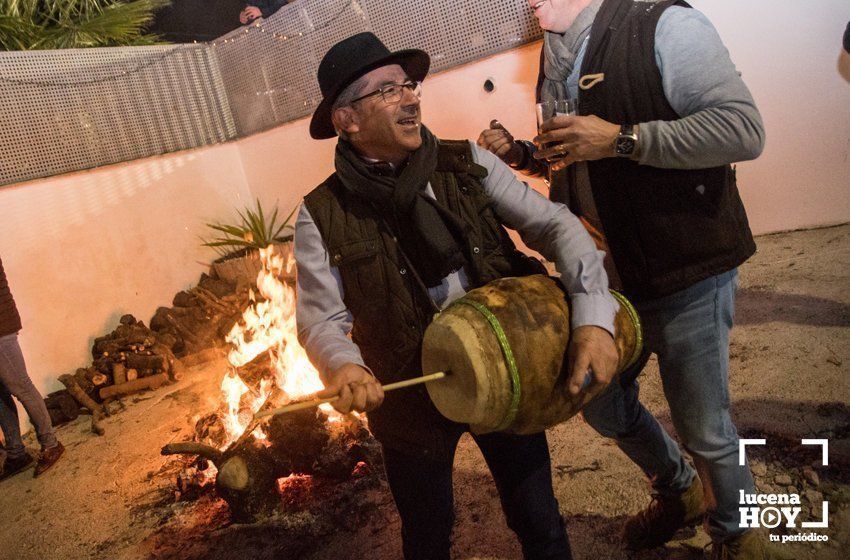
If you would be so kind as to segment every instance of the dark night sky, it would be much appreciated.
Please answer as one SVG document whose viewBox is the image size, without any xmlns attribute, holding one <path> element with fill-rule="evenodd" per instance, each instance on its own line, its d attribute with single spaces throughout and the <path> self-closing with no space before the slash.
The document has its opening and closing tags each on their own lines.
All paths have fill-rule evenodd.
<svg viewBox="0 0 850 560">
<path fill-rule="evenodd" d="M 172 0 L 171 6 L 163 9 L 158 12 L 150 31 L 159 35 L 165 40 L 170 42 L 181 43 L 196 41 L 208 41 L 216 38 L 240 26 L 238 19 L 239 12 L 246 6 L 246 0 Z"/>
</svg>

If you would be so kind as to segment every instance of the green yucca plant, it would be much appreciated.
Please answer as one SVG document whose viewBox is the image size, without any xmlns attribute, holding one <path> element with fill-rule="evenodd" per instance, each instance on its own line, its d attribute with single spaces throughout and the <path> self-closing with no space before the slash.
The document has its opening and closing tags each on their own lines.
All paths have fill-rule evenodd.
<svg viewBox="0 0 850 560">
<path fill-rule="evenodd" d="M 220 260 L 245 254 L 253 250 L 264 248 L 273 243 L 292 241 L 294 229 L 290 222 L 297 208 L 293 209 L 282 223 L 278 223 L 278 211 L 276 207 L 270 217 L 266 216 L 258 198 L 256 204 L 256 210 L 247 207 L 244 211 L 237 211 L 241 223 L 235 225 L 219 223 L 207 223 L 206 226 L 217 232 L 218 237 L 211 239 L 202 238 L 203 246 L 212 247 L 219 253 Z"/>
<path fill-rule="evenodd" d="M 22 50 L 144 45 L 156 43 L 159 38 L 144 31 L 152 21 L 157 10 L 169 4 L 170 0 L 0 0 L 0 50 Z"/>
</svg>

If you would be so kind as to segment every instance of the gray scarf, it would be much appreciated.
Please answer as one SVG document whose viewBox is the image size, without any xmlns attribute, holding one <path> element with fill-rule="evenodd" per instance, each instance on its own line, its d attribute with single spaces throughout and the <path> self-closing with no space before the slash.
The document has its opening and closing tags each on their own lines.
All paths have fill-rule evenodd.
<svg viewBox="0 0 850 560">
<path fill-rule="evenodd" d="M 550 101 L 569 98 L 565 82 L 573 70 L 577 54 L 581 46 L 589 34 L 594 20 L 604 0 L 594 0 L 581 11 L 566 33 L 560 34 L 546 31 L 544 35 L 543 53 L 544 59 L 543 67 L 544 75 L 540 95 L 542 101 Z"/>
<path fill-rule="evenodd" d="M 439 147 L 438 140 L 423 124 L 419 130 L 423 141 L 421 147 L 411 154 L 398 176 L 375 173 L 376 166 L 365 162 L 355 151 L 350 143 L 342 139 L 338 141 L 335 160 L 336 173 L 345 189 L 370 202 L 379 214 L 395 227 L 401 247 L 410 264 L 428 287 L 438 286 L 444 277 L 468 264 L 464 251 L 468 243 L 468 227 L 462 220 L 424 192 L 437 167 Z"/>
</svg>

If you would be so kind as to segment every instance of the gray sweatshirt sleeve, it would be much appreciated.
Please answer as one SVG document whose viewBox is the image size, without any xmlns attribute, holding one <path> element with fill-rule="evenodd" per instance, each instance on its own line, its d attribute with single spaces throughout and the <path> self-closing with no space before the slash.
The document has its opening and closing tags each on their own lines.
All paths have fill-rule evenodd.
<svg viewBox="0 0 850 560">
<path fill-rule="evenodd" d="M 297 283 L 296 321 L 299 341 L 304 348 L 310 360 L 319 372 L 323 381 L 327 382 L 330 372 L 347 363 L 353 363 L 366 367 L 358 347 L 348 337 L 353 324 L 353 318 L 343 301 L 343 287 L 336 267 L 331 267 L 328 254 L 320 234 L 306 206 L 302 204 L 297 218 L 294 239 L 294 251 L 297 269 Z"/>
<path fill-rule="evenodd" d="M 509 167 L 491 153 L 470 142 L 473 150 L 473 159 L 488 170 L 488 175 L 483 182 L 484 189 L 493 201 L 495 211 L 505 226 L 518 232 L 525 243 L 549 260 L 554 262 L 572 302 L 571 326 L 596 325 L 614 334 L 614 318 L 618 305 L 608 291 L 608 279 L 603 264 L 604 253 L 597 250 L 593 241 L 577 217 L 564 205 L 550 201 L 525 184 L 518 181 Z"/>
<path fill-rule="evenodd" d="M 672 6 L 663 13 L 656 28 L 655 47 L 656 61 L 661 72 L 664 91 L 668 101 L 681 118 L 671 121 L 653 121 L 640 124 L 640 163 L 662 168 L 693 169 L 712 167 L 756 158 L 763 150 L 765 135 L 762 120 L 750 92 L 738 73 L 719 35 L 708 19 L 696 9 Z"/>
</svg>

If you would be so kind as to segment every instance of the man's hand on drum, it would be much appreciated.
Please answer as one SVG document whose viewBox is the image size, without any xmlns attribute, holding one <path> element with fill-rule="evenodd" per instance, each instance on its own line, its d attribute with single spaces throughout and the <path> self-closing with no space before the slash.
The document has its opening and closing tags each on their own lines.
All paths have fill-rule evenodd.
<svg viewBox="0 0 850 560">
<path fill-rule="evenodd" d="M 367 370 L 362 366 L 352 363 L 346 363 L 331 373 L 330 381 L 327 387 L 315 395 L 319 398 L 327 398 L 338 396 L 337 400 L 331 403 L 334 408 L 344 414 L 354 411 L 359 412 L 365 412 L 375 409 L 384 401 L 384 391 L 377 379 Z"/>
<path fill-rule="evenodd" d="M 514 138 L 503 126 L 500 125 L 483 130 L 477 141 L 477 145 L 493 153 L 509 165 L 516 165 L 522 160 L 523 154 L 522 148 L 514 141 Z"/>
<path fill-rule="evenodd" d="M 615 375 L 619 359 L 612 335 L 605 329 L 591 325 L 584 325 L 576 328 L 572 331 L 568 354 L 570 376 L 568 381 L 570 394 L 576 395 L 585 389 L 585 379 L 587 375 L 591 375 L 590 385 L 586 389 L 589 394 L 596 394 L 607 386 Z"/>
</svg>

